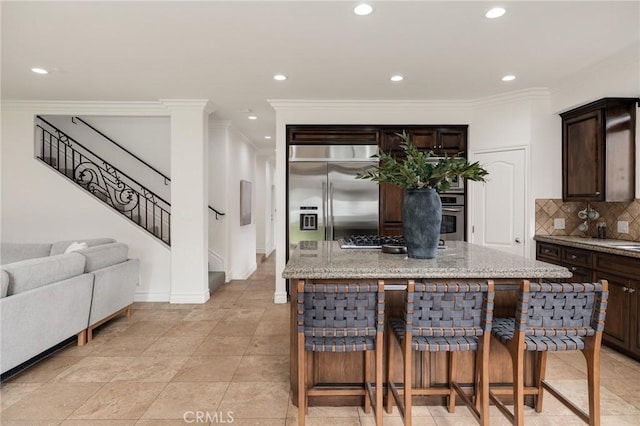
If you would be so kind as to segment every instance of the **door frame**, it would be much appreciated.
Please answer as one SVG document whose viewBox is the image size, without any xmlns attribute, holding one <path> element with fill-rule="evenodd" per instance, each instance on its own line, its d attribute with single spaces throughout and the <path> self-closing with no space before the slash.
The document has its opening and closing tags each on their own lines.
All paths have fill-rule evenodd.
<svg viewBox="0 0 640 426">
<path fill-rule="evenodd" d="M 524 247 L 524 256 L 531 259 L 535 252 L 535 242 L 533 239 L 535 232 L 535 223 L 531 221 L 531 211 L 535 212 L 535 200 L 531 199 L 530 195 L 531 187 L 531 149 L 530 145 L 515 145 L 503 147 L 487 148 L 473 151 L 470 151 L 471 162 L 477 161 L 476 154 L 488 154 L 493 153 L 523 151 L 524 157 L 524 205 L 524 235 L 525 241 L 523 241 Z M 472 220 L 475 206 L 468 201 L 471 199 L 471 185 L 477 184 L 472 181 L 468 187 L 467 206 L 468 204 L 467 213 L 467 241 L 474 243 L 472 228 L 475 225 Z"/>
</svg>

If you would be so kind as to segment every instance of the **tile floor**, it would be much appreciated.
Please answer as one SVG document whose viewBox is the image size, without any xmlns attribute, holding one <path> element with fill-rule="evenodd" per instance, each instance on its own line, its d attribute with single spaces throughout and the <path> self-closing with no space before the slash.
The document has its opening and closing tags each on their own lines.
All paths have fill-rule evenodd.
<svg viewBox="0 0 640 426">
<path fill-rule="evenodd" d="M 4 426 L 20 425 L 103 426 L 164 426 L 192 424 L 277 425 L 297 425 L 297 409 L 290 403 L 288 374 L 289 368 L 288 305 L 273 305 L 274 256 L 270 256 L 248 280 L 232 282 L 222 286 L 205 305 L 172 305 L 165 303 L 136 303 L 132 319 L 119 318 L 98 329 L 92 342 L 83 347 L 69 346 L 3 383 L 0 389 L 0 424 Z M 602 356 L 602 425 L 640 425 L 640 363 L 603 347 Z M 587 401 L 584 362 L 579 354 L 566 353 L 549 356 L 548 375 L 556 386 L 571 393 L 580 406 L 586 407 Z M 374 425 L 373 417 L 356 407 L 311 407 L 307 421 L 307 425 Z M 450 414 L 442 407 L 415 407 L 415 425 L 474 425 L 474 421 L 466 409 L 460 406 L 455 414 Z M 581 421 L 547 393 L 543 414 L 527 411 L 526 425 L 583 425 Z M 492 406 L 491 425 L 507 425 L 505 419 Z M 393 416 L 385 416 L 385 425 L 402 425 L 396 409 Z"/>
</svg>

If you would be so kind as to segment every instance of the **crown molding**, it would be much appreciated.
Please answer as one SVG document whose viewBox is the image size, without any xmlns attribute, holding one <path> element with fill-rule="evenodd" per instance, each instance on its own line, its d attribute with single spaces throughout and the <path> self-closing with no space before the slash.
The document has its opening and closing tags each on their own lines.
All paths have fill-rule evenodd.
<svg viewBox="0 0 640 426">
<path fill-rule="evenodd" d="M 156 101 L 146 102 L 128 102 L 106 101 L 61 101 L 39 100 L 2 100 L 1 105 L 2 110 L 25 111 L 30 111 L 36 114 L 84 115 L 117 115 L 140 116 L 169 116 L 169 111 L 166 106 L 161 103 Z"/>
<path fill-rule="evenodd" d="M 355 111 L 406 110 L 433 110 L 468 109 L 472 106 L 470 101 L 444 101 L 436 100 L 432 101 L 418 100 L 413 101 L 389 100 L 298 100 L 276 99 L 268 99 L 267 101 L 276 111 L 295 110 L 312 110 Z"/>
<path fill-rule="evenodd" d="M 550 92 L 547 88 L 541 87 L 513 91 L 496 95 L 480 98 L 471 101 L 473 107 L 482 106 L 498 105 L 516 102 L 526 100 L 530 101 L 533 100 L 549 100 L 550 96 Z"/>
<path fill-rule="evenodd" d="M 207 99 L 158 99 L 163 104 L 170 110 L 201 110 L 206 113 L 209 114 L 215 111 L 214 105 Z"/>
</svg>

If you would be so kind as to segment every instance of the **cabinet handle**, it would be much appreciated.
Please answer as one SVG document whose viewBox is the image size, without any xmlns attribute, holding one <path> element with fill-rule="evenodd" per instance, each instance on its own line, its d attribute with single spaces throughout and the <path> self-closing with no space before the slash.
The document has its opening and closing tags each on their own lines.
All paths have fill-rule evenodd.
<svg viewBox="0 0 640 426">
<path fill-rule="evenodd" d="M 575 255 L 571 255 L 571 259 L 575 260 L 576 258 L 577 260 L 577 256 Z"/>
<path fill-rule="evenodd" d="M 626 292 L 630 290 L 628 287 L 624 286 L 623 287 L 623 292 Z"/>
<path fill-rule="evenodd" d="M 631 295 L 632 294 L 636 291 L 634 288 L 629 288 L 628 291 Z"/>
<path fill-rule="evenodd" d="M 572 268 L 571 266 L 571 271 L 575 272 L 576 271 L 579 269 L 575 266 L 573 266 Z"/>
</svg>

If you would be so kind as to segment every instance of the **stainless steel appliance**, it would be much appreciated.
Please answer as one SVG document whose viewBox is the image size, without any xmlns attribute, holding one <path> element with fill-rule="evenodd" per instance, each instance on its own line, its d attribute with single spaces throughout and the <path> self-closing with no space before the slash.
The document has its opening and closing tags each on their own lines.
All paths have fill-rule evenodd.
<svg viewBox="0 0 640 426">
<path fill-rule="evenodd" d="M 450 193 L 464 193 L 464 179 L 458 178 L 460 177 L 456 177 L 451 180 L 451 185 L 447 192 Z M 432 163 L 437 163 L 445 158 L 446 157 L 430 157 L 428 161 Z"/>
<path fill-rule="evenodd" d="M 465 240 L 465 215 L 464 194 L 454 193 L 441 193 L 442 210 L 441 239 L 447 241 L 461 241 Z"/>
<path fill-rule="evenodd" d="M 355 179 L 356 174 L 366 168 L 378 164 L 369 157 L 377 153 L 377 145 L 291 145 L 289 149 L 288 195 L 289 247 L 302 241 L 336 240 L 357 234 L 366 235 L 378 234 L 379 189 L 377 183 L 367 180 Z"/>
</svg>

